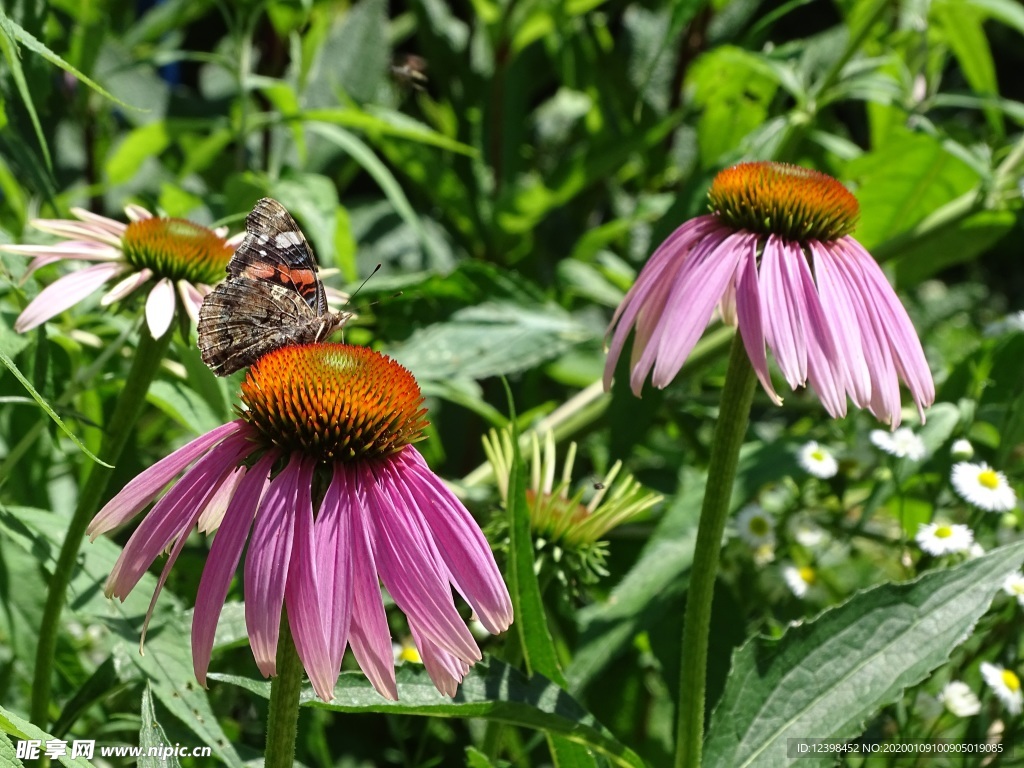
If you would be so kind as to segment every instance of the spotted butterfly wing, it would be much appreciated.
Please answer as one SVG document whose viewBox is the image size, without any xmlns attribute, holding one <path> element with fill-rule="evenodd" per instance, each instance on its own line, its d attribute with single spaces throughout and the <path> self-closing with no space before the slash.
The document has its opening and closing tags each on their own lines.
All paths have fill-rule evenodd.
<svg viewBox="0 0 1024 768">
<path fill-rule="evenodd" d="M 247 234 L 227 265 L 228 277 L 206 297 L 201 308 L 198 327 L 199 343 L 203 361 L 218 375 L 224 376 L 251 365 L 266 353 L 286 345 L 319 342 L 350 317 L 349 313 L 335 313 L 328 310 L 324 286 L 318 277 L 315 258 L 292 216 L 277 201 L 267 198 L 259 201 L 247 218 Z"/>
</svg>

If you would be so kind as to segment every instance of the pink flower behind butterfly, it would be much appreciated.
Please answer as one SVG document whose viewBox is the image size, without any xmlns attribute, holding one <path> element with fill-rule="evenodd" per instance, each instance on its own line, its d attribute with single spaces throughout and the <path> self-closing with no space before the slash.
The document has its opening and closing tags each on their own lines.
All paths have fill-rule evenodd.
<svg viewBox="0 0 1024 768">
<path fill-rule="evenodd" d="M 126 224 L 77 208 L 71 210 L 78 220 L 37 219 L 30 222 L 35 228 L 67 239 L 52 245 L 2 245 L 0 251 L 35 257 L 22 277 L 23 281 L 41 267 L 63 261 L 94 262 L 89 266 L 69 272 L 43 288 L 18 317 L 14 329 L 24 333 L 50 320 L 113 281 L 118 281 L 101 297 L 101 307 L 123 299 L 141 288 L 148 292 L 145 307 L 147 324 L 154 339 L 162 337 L 170 327 L 179 301 L 193 322 L 197 322 L 202 299 L 225 275 L 225 267 L 242 235 L 226 240 L 227 228 L 212 230 L 184 219 L 157 217 L 139 206 L 131 205 L 124 209 L 130 222 Z"/>
<path fill-rule="evenodd" d="M 452 599 L 452 586 L 467 601 L 489 633 L 503 632 L 512 622 L 512 604 L 483 533 L 469 514 L 413 447 L 426 423 L 420 390 L 411 374 L 392 360 L 367 348 L 320 343 L 276 349 L 255 362 L 242 385 L 242 417 L 189 443 L 135 478 L 96 515 L 87 532 L 93 538 L 133 518 L 185 469 L 184 474 L 156 504 L 130 538 L 107 581 L 106 594 L 124 599 L 156 558 L 170 547 L 160 586 L 194 528 L 216 533 L 198 588 L 191 634 L 196 678 L 205 685 L 218 618 L 244 550 L 244 589 L 248 635 L 257 664 L 264 676 L 275 675 L 278 637 L 283 606 L 300 659 L 319 698 L 330 701 L 347 645 L 373 686 L 386 698 L 397 699 L 392 643 L 377 577 L 403 613 L 425 667 L 438 690 L 451 697 L 472 664 L 482 655 Z"/>
</svg>

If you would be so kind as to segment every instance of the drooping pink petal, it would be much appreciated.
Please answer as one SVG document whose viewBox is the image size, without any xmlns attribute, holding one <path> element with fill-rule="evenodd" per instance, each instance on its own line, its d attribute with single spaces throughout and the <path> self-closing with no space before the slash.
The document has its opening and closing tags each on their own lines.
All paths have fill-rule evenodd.
<svg viewBox="0 0 1024 768">
<path fill-rule="evenodd" d="M 161 338 L 169 329 L 174 316 L 175 304 L 175 295 L 174 286 L 171 280 L 165 277 L 158 281 L 149 294 L 146 303 L 145 311 L 147 324 L 154 339 Z"/>
<path fill-rule="evenodd" d="M 833 335 L 838 353 L 846 363 L 846 388 L 851 399 L 858 407 L 867 408 L 871 400 L 871 374 L 865 357 L 858 313 L 842 279 L 837 273 L 836 255 L 830 247 L 814 239 L 807 244 L 813 258 L 815 280 L 821 300 L 821 307 L 829 326 L 836 331 Z"/>
<path fill-rule="evenodd" d="M 407 509 L 419 511 L 432 539 L 445 563 L 455 587 L 465 598 L 489 632 L 495 635 L 506 630 L 513 621 L 512 602 L 488 543 L 479 526 L 459 500 L 429 468 L 413 446 L 407 446 L 394 458 L 395 468 L 393 476 L 404 497 Z"/>
<path fill-rule="evenodd" d="M 444 649 L 468 661 L 478 661 L 481 657 L 472 635 L 455 609 L 449 584 L 447 569 L 432 557 L 431 547 L 426 543 L 412 513 L 407 509 L 403 499 L 394 493 L 384 475 L 365 465 L 359 468 L 359 480 L 368 494 L 370 518 L 373 524 L 373 552 L 381 579 L 398 606 L 412 620 L 419 624 L 425 637 Z"/>
<path fill-rule="evenodd" d="M 458 686 L 469 671 L 470 665 L 461 659 L 445 651 L 424 637 L 414 622 L 410 622 L 410 631 L 421 659 L 432 681 L 439 692 L 451 698 L 455 696 Z"/>
<path fill-rule="evenodd" d="M 321 608 L 325 627 L 328 631 L 333 666 L 336 670 L 340 668 L 351 625 L 353 582 L 353 519 L 356 515 L 352 507 L 359 503 L 359 496 L 344 466 L 337 465 L 316 519 L 315 560 L 320 581 Z M 371 563 L 371 571 L 376 582 L 376 572 Z"/>
<path fill-rule="evenodd" d="M 918 336 L 906 311 L 886 279 L 881 269 L 871 256 L 850 237 L 842 241 L 845 252 L 861 273 L 883 325 L 889 331 L 888 340 L 893 359 L 917 406 L 922 423 L 925 419 L 924 408 L 932 404 L 935 397 L 934 382 Z"/>
<path fill-rule="evenodd" d="M 245 422 L 239 419 L 223 425 L 195 439 L 159 461 L 134 478 L 99 511 L 85 531 L 92 541 L 98 536 L 119 526 L 132 518 L 156 497 L 165 486 L 180 472 L 210 448 L 232 435 L 249 430 Z"/>
<path fill-rule="evenodd" d="M 154 218 L 154 214 L 143 207 L 135 204 L 129 204 L 124 209 L 127 217 L 131 222 L 136 222 Z"/>
<path fill-rule="evenodd" d="M 265 678 L 275 674 L 277 645 L 286 584 L 294 538 L 294 520 L 299 472 L 297 463 L 293 458 L 271 482 L 259 508 L 244 568 L 245 600 L 245 618 L 251 647 L 258 667 Z"/>
<path fill-rule="evenodd" d="M 145 267 L 136 272 L 133 272 L 104 294 L 101 300 L 101 306 L 107 306 L 128 296 L 152 277 L 153 273 L 150 268 Z"/>
<path fill-rule="evenodd" d="M 294 538 L 285 593 L 288 621 L 298 654 L 314 690 L 323 701 L 333 700 L 333 691 L 340 669 L 333 666 L 328 638 L 322 615 L 322 598 L 318 588 L 313 511 L 311 497 L 315 464 L 310 458 L 302 458 L 297 461 L 296 478 L 296 502 L 292 512 L 294 519 Z"/>
<path fill-rule="evenodd" d="M 109 575 L 105 588 L 106 595 L 117 597 L 123 601 L 159 554 L 184 531 L 189 530 L 220 482 L 253 447 L 243 435 L 237 433 L 227 437 L 197 461 L 153 508 L 133 533 Z"/>
<path fill-rule="evenodd" d="M 763 247 L 759 275 L 762 319 L 766 321 L 766 340 L 788 384 L 794 390 L 806 384 L 807 370 L 806 330 L 798 305 L 799 290 L 797 281 L 791 276 L 786 252 L 777 238 L 769 237 Z"/>
<path fill-rule="evenodd" d="M 197 679 L 204 687 L 219 618 L 260 501 L 269 483 L 270 470 L 279 455 L 274 452 L 268 452 L 243 474 L 226 510 L 223 521 L 214 539 L 199 583 L 193 615 L 192 644 L 194 671 Z"/>
<path fill-rule="evenodd" d="M 15 323 L 15 330 L 21 334 L 38 326 L 78 303 L 125 269 L 124 265 L 117 263 L 100 263 L 68 274 L 60 278 L 42 290 L 23 311 Z"/>
<path fill-rule="evenodd" d="M 352 615 L 349 634 L 349 642 L 359 666 L 376 690 L 387 699 L 398 700 L 390 631 L 387 623 L 377 575 L 377 569 L 369 539 L 373 530 L 369 515 L 366 491 L 360 487 L 353 473 L 349 478 L 349 487 L 355 491 L 348 509 L 351 516 L 352 532 L 351 542 L 352 576 Z M 335 473 L 352 471 L 338 466 Z"/>
<path fill-rule="evenodd" d="M 668 287 L 666 283 L 684 264 L 692 247 L 708 233 L 720 227 L 714 216 L 704 216 L 688 221 L 678 228 L 659 247 L 647 262 L 614 314 L 606 334 L 612 337 L 604 374 L 604 388 L 610 389 L 612 376 L 623 346 L 639 315 L 643 313 L 649 317 L 660 313 Z M 640 354 L 634 351 L 634 361 Z M 646 346 L 646 339 L 639 346 Z M 659 292 L 662 296 L 651 296 Z M 642 333 L 638 327 L 638 336 Z M 641 379 L 647 377 L 645 372 Z"/>
<path fill-rule="evenodd" d="M 209 534 L 217 530 L 237 489 L 245 474 L 245 467 L 239 466 L 225 477 L 207 503 L 196 523 L 198 532 L 204 534 Z"/>
<path fill-rule="evenodd" d="M 670 300 L 658 323 L 657 344 L 652 343 L 645 352 L 645 358 L 655 348 L 656 355 L 651 382 L 658 388 L 666 387 L 679 371 L 711 320 L 715 307 L 719 302 L 743 255 L 742 248 L 736 247 L 737 237 L 722 237 L 714 232 L 691 252 L 690 270 L 682 270 L 676 275 Z M 646 365 L 642 359 L 640 366 Z"/>
<path fill-rule="evenodd" d="M 757 237 L 751 233 L 742 245 L 738 244 L 747 254 L 738 264 L 735 278 L 738 328 L 748 356 L 763 388 L 776 405 L 782 405 L 782 399 L 776 392 L 771 381 L 765 348 L 766 343 L 761 314 L 761 301 L 759 289 L 756 259 Z"/>
</svg>

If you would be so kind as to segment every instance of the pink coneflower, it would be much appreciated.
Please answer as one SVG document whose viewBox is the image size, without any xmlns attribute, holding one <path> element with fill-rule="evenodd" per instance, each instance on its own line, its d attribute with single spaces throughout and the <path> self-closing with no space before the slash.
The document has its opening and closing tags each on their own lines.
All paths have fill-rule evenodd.
<svg viewBox="0 0 1024 768">
<path fill-rule="evenodd" d="M 512 623 L 512 604 L 489 547 L 476 522 L 412 447 L 426 425 L 420 390 L 411 374 L 389 358 L 365 348 L 336 344 L 283 347 L 264 356 L 250 369 L 242 387 L 241 417 L 187 444 L 135 478 L 99 512 L 87 531 L 92 538 L 127 521 L 150 503 L 175 476 L 192 465 L 148 514 L 131 537 L 107 582 L 106 594 L 124 599 L 161 552 L 173 546 L 160 581 L 161 586 L 193 527 L 216 532 L 198 589 L 192 633 L 195 676 L 204 686 L 217 623 L 231 580 L 248 540 L 244 579 L 247 629 L 256 662 L 264 676 L 273 675 L 283 605 L 297 649 L 316 694 L 330 701 L 347 644 L 374 687 L 387 698 L 397 699 L 392 646 L 377 576 L 406 616 L 413 640 L 436 688 L 451 697 L 471 665 L 482 657 L 475 641 L 455 607 L 451 590 L 454 585 L 490 633 L 502 632 Z"/>
<path fill-rule="evenodd" d="M 106 306 L 144 287 L 148 292 L 145 309 L 148 327 L 154 338 L 161 338 L 171 325 L 178 299 L 195 324 L 203 297 L 224 277 L 227 263 L 243 234 L 226 241 L 227 228 L 212 230 L 184 219 L 156 217 L 140 206 L 130 205 L 125 210 L 130 222 L 126 224 L 77 208 L 70 210 L 80 221 L 39 219 L 30 222 L 36 229 L 69 239 L 53 245 L 3 245 L 0 250 L 34 257 L 22 279 L 26 279 L 40 267 L 64 260 L 78 260 L 96 263 L 64 275 L 43 289 L 18 317 L 14 328 L 19 332 L 26 332 L 48 321 L 112 281 L 118 280 L 101 299 L 101 305 Z"/>
<path fill-rule="evenodd" d="M 825 174 L 786 164 L 761 162 L 741 164 L 718 173 L 708 194 L 713 212 L 684 223 L 657 249 L 615 313 L 609 328 L 611 341 L 604 386 L 609 387 L 617 360 L 633 327 L 636 331 L 631 360 L 631 388 L 638 397 L 649 372 L 656 387 L 664 388 L 679 371 L 718 307 L 723 319 L 738 326 L 746 351 L 761 383 L 774 402 L 782 403 L 771 382 L 765 349 L 769 348 L 791 389 L 810 384 L 832 417 L 845 416 L 848 398 L 894 428 L 901 422 L 899 379 L 907 385 L 921 415 L 934 398 L 934 384 L 919 340 L 906 312 L 872 256 L 850 236 L 859 211 L 855 197 L 838 182 Z"/>
</svg>

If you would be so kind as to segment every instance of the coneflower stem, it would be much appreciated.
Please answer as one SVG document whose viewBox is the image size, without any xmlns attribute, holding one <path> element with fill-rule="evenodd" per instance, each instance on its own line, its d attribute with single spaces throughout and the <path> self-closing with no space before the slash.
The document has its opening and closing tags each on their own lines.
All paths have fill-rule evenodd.
<svg viewBox="0 0 1024 768">
<path fill-rule="evenodd" d="M 299 704 L 303 671 L 290 630 L 285 611 L 282 615 L 276 660 L 276 676 L 272 679 L 267 725 L 267 733 L 264 768 L 291 768 L 294 760 Z"/>
<path fill-rule="evenodd" d="M 60 623 L 68 586 L 73 575 L 80 546 L 89 521 L 98 510 L 113 472 L 112 468 L 93 463 L 89 465 L 73 517 L 66 532 L 50 582 L 38 637 L 31 699 L 30 720 L 44 730 L 49 723 L 49 713 L 53 663 Z M 113 412 L 106 426 L 98 455 L 109 464 L 116 465 L 145 403 L 146 394 L 164 356 L 172 335 L 168 330 L 161 339 L 153 339 L 147 325 L 143 322 L 135 357 Z"/>
<path fill-rule="evenodd" d="M 740 450 L 748 425 L 756 378 L 739 333 L 735 334 L 733 341 L 709 463 L 707 481 L 690 575 L 681 650 L 681 672 L 677 715 L 676 768 L 700 768 L 704 728 L 708 643 L 715 581 L 719 564 L 722 539 L 729 510 Z"/>
</svg>

